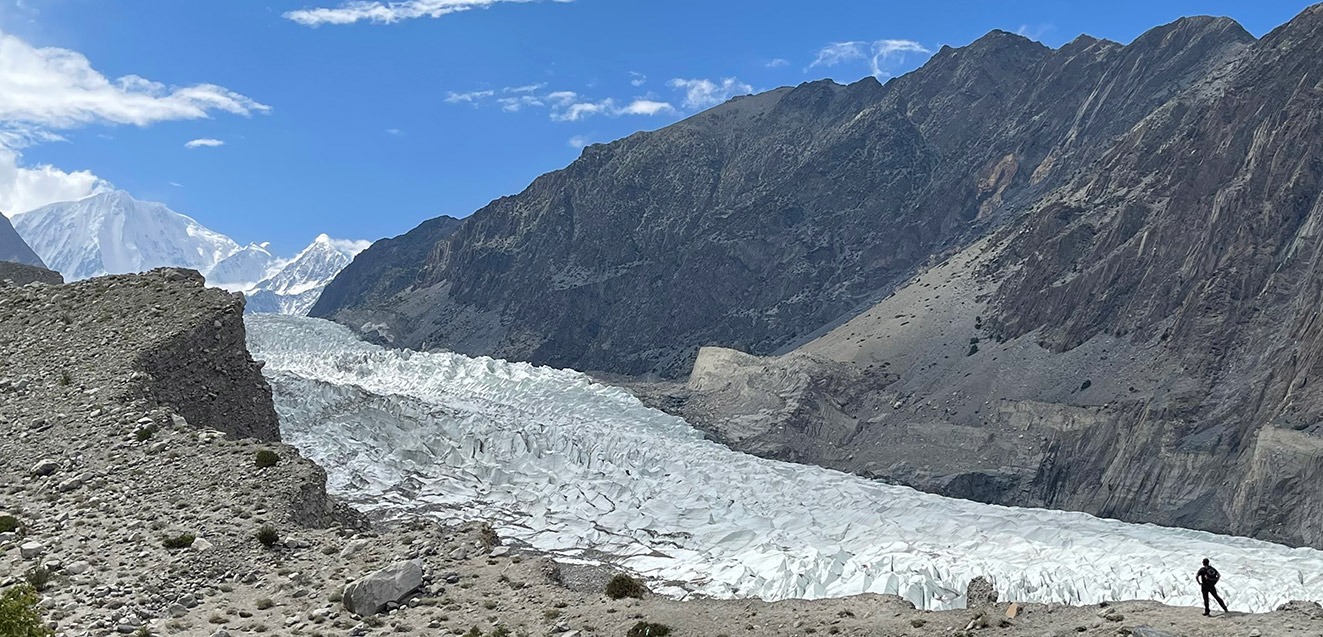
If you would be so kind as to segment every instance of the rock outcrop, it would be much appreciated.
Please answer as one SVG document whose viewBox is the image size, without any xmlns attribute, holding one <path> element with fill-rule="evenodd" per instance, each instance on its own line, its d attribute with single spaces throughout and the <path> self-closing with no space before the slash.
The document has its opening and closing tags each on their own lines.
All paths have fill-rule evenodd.
<svg viewBox="0 0 1323 637">
<path fill-rule="evenodd" d="M 63 277 L 58 273 L 37 265 L 30 265 L 22 263 L 0 260 L 0 285 L 24 285 L 35 282 L 50 285 L 58 285 L 64 283 Z"/>
</svg>

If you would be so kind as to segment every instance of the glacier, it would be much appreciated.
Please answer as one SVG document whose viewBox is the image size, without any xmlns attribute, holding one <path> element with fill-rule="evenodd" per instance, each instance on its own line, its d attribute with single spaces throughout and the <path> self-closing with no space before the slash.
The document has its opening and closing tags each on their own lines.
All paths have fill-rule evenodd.
<svg viewBox="0 0 1323 637">
<path fill-rule="evenodd" d="M 285 440 L 326 469 L 331 492 L 375 516 L 431 515 L 445 520 L 490 519 L 503 536 L 569 560 L 604 560 L 646 577 L 657 592 L 677 597 L 817 598 L 870 592 L 898 594 L 924 609 L 962 608 L 965 584 L 978 575 L 989 577 L 1003 600 L 1084 604 L 1108 600 L 1145 599 L 1190 606 L 1202 604 L 1193 577 L 1201 559 L 1208 556 L 1223 574 L 1220 590 L 1234 611 L 1265 612 L 1290 599 L 1323 600 L 1323 551 L 1191 530 L 1120 522 L 1079 513 L 997 506 L 946 498 L 826 469 L 752 457 L 710 441 L 679 418 L 648 408 L 623 389 L 603 385 L 580 373 L 492 359 L 386 349 L 359 340 L 344 326 L 316 319 L 281 316 L 248 317 L 249 347 L 266 365 Z"/>
</svg>

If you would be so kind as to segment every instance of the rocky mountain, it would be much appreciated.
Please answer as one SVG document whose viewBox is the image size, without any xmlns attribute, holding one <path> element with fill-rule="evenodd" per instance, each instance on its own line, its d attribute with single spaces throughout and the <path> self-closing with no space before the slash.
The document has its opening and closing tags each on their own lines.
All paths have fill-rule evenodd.
<svg viewBox="0 0 1323 637">
<path fill-rule="evenodd" d="M 9 262 L 45 268 L 45 265 L 40 258 L 15 230 L 8 218 L 0 213 L 0 262 Z"/>
<path fill-rule="evenodd" d="M 138 201 L 122 190 L 98 194 L 78 201 L 53 204 L 17 215 L 13 219 L 14 227 L 49 267 L 59 272 L 68 280 L 78 280 L 110 273 L 140 272 L 159 267 L 171 266 L 206 271 L 222 259 L 239 250 L 239 246 L 229 238 L 206 228 L 192 219 L 171 210 L 161 203 Z"/>
<path fill-rule="evenodd" d="M 317 300 L 326 286 L 361 252 L 368 247 L 369 242 L 336 240 L 322 233 L 311 244 L 290 260 L 273 261 L 274 271 L 268 269 L 268 275 L 250 288 L 244 290 L 248 298 L 247 311 L 254 313 L 272 313 L 305 315 Z"/>
<path fill-rule="evenodd" d="M 735 100 L 660 130 L 590 147 L 567 168 L 539 177 L 521 194 L 491 202 L 444 239 L 427 238 L 424 226 L 399 240 L 420 246 L 407 255 L 383 260 L 412 275 L 406 294 L 364 294 L 368 279 L 349 267 L 344 276 L 360 280 L 315 307 L 312 313 L 358 327 L 370 323 L 402 345 L 435 347 L 588 370 L 675 375 L 687 372 L 699 346 L 716 343 L 759 354 L 775 352 L 876 301 L 927 261 L 1005 223 L 1031 201 L 1098 159 L 1116 139 L 1176 94 L 1225 65 L 1254 39 L 1231 20 L 1195 17 L 1153 30 L 1128 45 L 1082 37 L 1056 50 L 1009 33 L 993 32 L 964 48 L 944 48 L 919 70 L 881 85 L 871 77 L 845 87 L 824 80 Z"/>
<path fill-rule="evenodd" d="M 1075 509 L 1123 519 L 1238 533 L 1294 544 L 1323 545 L 1323 395 L 1314 390 L 1321 370 L 1317 229 L 1323 226 L 1323 135 L 1319 123 L 1323 8 L 1315 6 L 1258 41 L 1231 20 L 1196 16 L 1153 29 L 1126 45 L 1082 36 L 1056 50 L 998 31 L 962 48 L 942 48 L 923 68 L 880 85 L 869 79 L 847 86 L 817 82 L 738 99 L 664 129 L 585 149 L 578 161 L 477 212 L 452 233 L 374 267 L 416 273 L 406 286 L 374 291 L 352 265 L 313 313 L 409 347 L 443 348 L 619 374 L 690 375 L 685 383 L 634 384 L 640 396 L 686 417 L 734 447 L 773 457 L 816 463 L 941 493 L 996 503 Z"/>
<path fill-rule="evenodd" d="M 1315 80 L 1323 69 L 1311 51 L 1322 44 L 1323 10 L 1316 6 L 1242 50 L 1232 61 L 1174 96 L 1110 145 L 1094 163 L 1028 204 L 1025 215 L 912 279 L 891 297 L 782 357 L 759 358 L 719 348 L 704 350 L 685 386 L 640 387 L 641 395 L 684 414 L 736 448 L 844 469 L 937 492 L 998 503 L 1076 509 L 1113 517 L 1242 534 L 1298 545 L 1323 546 L 1323 396 L 1310 381 L 1320 372 L 1317 314 L 1319 253 L 1316 227 L 1323 222 L 1323 131 L 1309 114 L 1323 105 Z"/>
</svg>

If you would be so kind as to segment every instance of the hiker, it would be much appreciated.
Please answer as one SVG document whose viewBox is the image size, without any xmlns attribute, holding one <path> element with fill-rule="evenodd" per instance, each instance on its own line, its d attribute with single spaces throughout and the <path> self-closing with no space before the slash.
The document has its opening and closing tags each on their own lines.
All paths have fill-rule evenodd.
<svg viewBox="0 0 1323 637">
<path fill-rule="evenodd" d="M 1204 616 L 1210 616 L 1209 598 L 1210 594 L 1222 608 L 1224 614 L 1228 612 L 1226 604 L 1218 594 L 1216 589 L 1216 585 L 1220 578 L 1220 574 L 1215 568 L 1210 565 L 1209 559 L 1205 558 L 1203 561 L 1203 567 L 1199 569 L 1196 575 L 1196 580 L 1200 585 L 1205 609 Z"/>
</svg>

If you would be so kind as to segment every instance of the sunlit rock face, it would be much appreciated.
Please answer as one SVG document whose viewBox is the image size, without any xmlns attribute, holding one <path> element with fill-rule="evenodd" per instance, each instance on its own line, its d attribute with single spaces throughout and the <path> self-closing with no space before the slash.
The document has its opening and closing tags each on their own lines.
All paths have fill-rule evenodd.
<svg viewBox="0 0 1323 637">
<path fill-rule="evenodd" d="M 1323 599 L 1323 552 L 1189 530 L 1121 523 L 1076 513 L 994 506 L 940 497 L 824 469 L 756 458 L 708 441 L 680 419 L 646 407 L 622 390 L 598 384 L 578 372 L 450 354 L 390 350 L 358 341 L 348 329 L 322 320 L 258 315 L 249 318 L 249 344 L 273 386 L 284 438 L 328 470 L 331 490 L 357 507 L 383 515 L 417 512 L 447 518 L 492 518 L 502 536 L 571 558 L 609 560 L 652 579 L 660 591 L 679 596 L 812 598 L 870 592 L 900 594 L 923 609 L 962 607 L 965 583 L 979 574 L 990 578 L 1004 600 L 1086 603 L 1118 599 L 1150 599 L 1189 605 L 1200 604 L 1192 576 L 1202 557 L 1211 557 L 1223 574 L 1222 587 L 1234 610 L 1264 611 L 1290 599 Z"/>
</svg>

